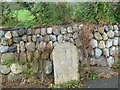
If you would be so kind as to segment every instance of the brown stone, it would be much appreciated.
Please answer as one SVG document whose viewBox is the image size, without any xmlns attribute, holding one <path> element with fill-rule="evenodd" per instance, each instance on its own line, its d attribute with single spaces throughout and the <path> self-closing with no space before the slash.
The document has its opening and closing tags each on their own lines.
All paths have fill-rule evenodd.
<svg viewBox="0 0 120 90">
<path fill-rule="evenodd" d="M 44 51 L 43 53 L 42 51 L 41 58 L 42 60 L 46 60 L 49 59 L 49 52 Z"/>
<path fill-rule="evenodd" d="M 82 42 L 81 41 L 78 37 L 76 40 L 75 38 L 75 43 L 77 47 L 78 47 L 82 46 Z"/>
<path fill-rule="evenodd" d="M 27 59 L 28 61 L 32 61 L 33 59 L 33 52 L 28 51 L 26 52 L 27 54 Z"/>
<path fill-rule="evenodd" d="M 9 46 L 13 44 L 13 39 L 9 39 L 8 42 L 8 44 Z"/>
<path fill-rule="evenodd" d="M 25 52 L 21 52 L 20 55 L 20 62 L 23 63 L 27 62 L 27 56 Z"/>
<path fill-rule="evenodd" d="M 37 49 L 34 53 L 34 57 L 33 60 L 37 60 L 36 61 L 40 59 L 40 53 Z"/>
</svg>

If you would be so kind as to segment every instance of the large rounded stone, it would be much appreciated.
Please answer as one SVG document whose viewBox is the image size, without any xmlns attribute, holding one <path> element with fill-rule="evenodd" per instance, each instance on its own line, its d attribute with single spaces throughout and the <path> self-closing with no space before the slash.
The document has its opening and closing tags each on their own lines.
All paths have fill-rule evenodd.
<svg viewBox="0 0 120 90">
<path fill-rule="evenodd" d="M 3 39 L 2 37 L 0 44 L 1 42 L 1 45 L 7 46 L 9 42 L 8 43 L 8 39 L 7 39 L 3 37 Z"/>
<path fill-rule="evenodd" d="M 32 36 L 32 41 L 35 42 L 37 41 L 37 36 L 35 35 Z"/>
<path fill-rule="evenodd" d="M 25 34 L 26 30 L 22 29 L 19 29 L 18 32 L 19 35 L 21 36 Z"/>
<path fill-rule="evenodd" d="M 60 33 L 60 28 L 53 28 L 53 32 L 55 35 L 59 35 Z"/>
<path fill-rule="evenodd" d="M 107 57 L 108 66 L 111 67 L 112 67 L 112 66 L 114 63 L 114 59 L 111 55 L 108 59 Z"/>
<path fill-rule="evenodd" d="M 98 46 L 100 49 L 105 48 L 105 42 L 104 41 L 100 41 Z"/>
<path fill-rule="evenodd" d="M 46 46 L 48 50 L 49 49 L 52 49 L 53 47 L 53 42 L 51 41 L 49 41 Z"/>
<path fill-rule="evenodd" d="M 50 28 L 47 28 L 47 33 L 50 34 L 52 33 L 52 27 L 48 27 Z"/>
<path fill-rule="evenodd" d="M 13 45 L 8 48 L 8 52 L 16 52 L 17 50 L 17 46 L 15 44 Z"/>
<path fill-rule="evenodd" d="M 24 41 L 20 41 L 20 49 L 22 52 L 25 51 L 25 45 Z"/>
<path fill-rule="evenodd" d="M 48 75 L 52 73 L 52 61 L 46 60 L 44 60 L 44 65 L 43 63 L 45 75 L 46 73 Z"/>
<path fill-rule="evenodd" d="M 116 25 L 114 25 L 114 29 L 117 30 L 119 30 L 119 27 Z"/>
<path fill-rule="evenodd" d="M 46 46 L 46 43 L 42 41 L 41 41 L 38 47 L 38 50 L 41 51 L 45 50 Z"/>
<path fill-rule="evenodd" d="M 115 34 L 113 34 L 115 33 L 111 30 L 107 32 L 107 34 L 109 38 L 113 38 Z"/>
<path fill-rule="evenodd" d="M 65 41 L 69 41 L 70 38 L 66 33 L 63 37 L 64 42 Z"/>
<path fill-rule="evenodd" d="M 49 59 L 49 53 L 45 51 L 43 53 L 42 51 L 41 58 L 41 59 L 45 60 Z"/>
<path fill-rule="evenodd" d="M 17 31 L 12 31 L 12 36 L 15 37 L 19 36 Z"/>
<path fill-rule="evenodd" d="M 50 40 L 52 41 L 56 41 L 56 39 L 57 39 L 55 35 L 50 35 Z"/>
<path fill-rule="evenodd" d="M 21 37 L 13 37 L 13 41 L 16 43 L 19 43 L 21 41 Z"/>
<path fill-rule="evenodd" d="M 23 41 L 27 42 L 27 35 L 23 35 L 22 38 Z"/>
<path fill-rule="evenodd" d="M 101 56 L 98 60 L 97 58 L 98 62 L 97 60 L 98 64 L 98 65 L 103 66 L 107 66 L 107 64 L 106 60 L 104 56 Z"/>
<path fill-rule="evenodd" d="M 98 48 L 95 48 L 95 57 L 98 58 L 102 55 L 102 50 Z"/>
<path fill-rule="evenodd" d="M 106 42 L 106 46 L 107 48 L 111 47 L 113 43 L 112 39 L 108 39 Z"/>
<path fill-rule="evenodd" d="M 108 38 L 107 34 L 104 32 L 102 36 L 103 38 L 103 40 L 107 40 Z"/>
<path fill-rule="evenodd" d="M 13 82 L 14 80 L 15 75 L 13 73 L 9 73 L 8 77 L 7 78 L 9 82 Z"/>
<path fill-rule="evenodd" d="M 29 43 L 30 42 L 32 41 L 32 36 L 28 36 L 27 38 Z"/>
<path fill-rule="evenodd" d="M 15 57 L 15 54 L 13 53 L 5 53 L 3 54 L 2 54 L 1 58 L 1 62 L 8 61 L 6 60 L 13 61 L 14 61 Z"/>
<path fill-rule="evenodd" d="M 92 48 L 94 48 L 98 46 L 98 44 L 97 40 L 93 39 L 91 39 L 90 44 Z"/>
<path fill-rule="evenodd" d="M 37 41 L 43 41 L 43 36 L 42 36 L 38 34 L 37 37 Z"/>
<path fill-rule="evenodd" d="M 43 38 L 43 39 L 45 42 L 49 42 L 49 39 L 50 41 L 49 35 L 45 35 Z"/>
<path fill-rule="evenodd" d="M 7 46 L 0 46 L 0 53 L 2 53 L 7 52 L 9 47 Z"/>
<path fill-rule="evenodd" d="M 32 28 L 28 28 L 27 33 L 27 35 L 32 35 L 33 33 L 33 32 Z"/>
<path fill-rule="evenodd" d="M 97 59 L 93 57 L 91 58 L 90 59 L 90 65 L 96 65 L 97 63 Z"/>
<path fill-rule="evenodd" d="M 27 56 L 25 52 L 22 52 L 18 55 L 20 55 L 20 61 L 23 65 L 24 64 L 27 62 Z"/>
<path fill-rule="evenodd" d="M 36 29 L 35 31 L 35 35 L 40 34 L 40 29 Z"/>
<path fill-rule="evenodd" d="M 3 37 L 4 35 L 4 31 L 0 31 L 0 37 Z"/>
<path fill-rule="evenodd" d="M 60 34 L 57 38 L 59 43 L 61 43 L 63 40 L 63 36 Z"/>
<path fill-rule="evenodd" d="M 115 30 L 114 32 L 116 37 L 117 35 L 117 37 L 120 36 L 120 31 Z"/>
<path fill-rule="evenodd" d="M 10 72 L 10 68 L 6 65 L 1 65 L 0 68 L 0 72 L 3 74 L 8 74 Z"/>
<path fill-rule="evenodd" d="M 17 63 L 15 63 L 10 66 L 11 70 L 14 74 L 19 74 L 23 72 L 23 70 L 22 66 L 21 66 Z"/>
<path fill-rule="evenodd" d="M 109 29 L 107 25 L 104 26 L 105 31 L 109 31 Z"/>
<path fill-rule="evenodd" d="M 98 33 L 99 31 L 102 35 L 104 32 L 104 27 L 99 27 L 98 29 Z"/>
<path fill-rule="evenodd" d="M 110 55 L 117 54 L 117 50 L 115 46 L 112 46 L 110 49 Z"/>
<path fill-rule="evenodd" d="M 41 31 L 41 35 L 46 35 L 46 28 L 42 28 Z"/>
<path fill-rule="evenodd" d="M 117 37 L 115 37 L 111 40 L 113 40 L 113 45 L 117 46 L 119 43 L 118 42 L 119 38 Z"/>
<path fill-rule="evenodd" d="M 72 27 L 68 26 L 70 27 L 67 27 L 67 32 L 69 33 L 73 33 Z"/>
<path fill-rule="evenodd" d="M 38 50 L 37 49 L 34 53 L 34 58 L 32 58 L 36 61 L 40 59 L 40 54 Z"/>
<path fill-rule="evenodd" d="M 10 31 L 7 31 L 6 35 L 5 33 L 5 38 L 9 39 L 12 38 L 12 35 Z"/>
<path fill-rule="evenodd" d="M 108 57 L 109 55 L 109 49 L 108 48 L 104 48 L 103 50 L 103 54 Z"/>
<path fill-rule="evenodd" d="M 97 40 L 102 40 L 102 37 L 100 33 L 98 32 L 97 31 L 94 35 Z"/>
<path fill-rule="evenodd" d="M 27 42 L 29 43 L 26 43 L 26 49 L 29 51 L 35 51 L 35 43 L 31 42 Z"/>
<path fill-rule="evenodd" d="M 79 38 L 78 37 L 78 33 L 77 32 L 73 34 L 73 39 Z"/>
<path fill-rule="evenodd" d="M 61 28 L 61 34 L 66 34 L 66 30 L 67 32 L 66 28 L 62 27 Z"/>
</svg>

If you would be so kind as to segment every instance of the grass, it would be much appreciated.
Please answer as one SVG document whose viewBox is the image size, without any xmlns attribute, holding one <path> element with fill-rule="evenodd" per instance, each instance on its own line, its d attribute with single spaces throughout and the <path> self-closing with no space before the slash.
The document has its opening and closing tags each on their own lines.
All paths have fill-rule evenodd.
<svg viewBox="0 0 120 90">
<path fill-rule="evenodd" d="M 14 63 L 12 61 L 8 60 L 5 61 L 0 64 L 5 65 L 12 65 Z"/>
</svg>

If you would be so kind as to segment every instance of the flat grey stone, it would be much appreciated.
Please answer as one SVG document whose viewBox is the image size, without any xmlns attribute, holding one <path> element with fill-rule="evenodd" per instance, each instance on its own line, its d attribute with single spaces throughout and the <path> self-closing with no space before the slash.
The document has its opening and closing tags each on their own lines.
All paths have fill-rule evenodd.
<svg viewBox="0 0 120 90">
<path fill-rule="evenodd" d="M 120 83 L 119 77 L 120 78 L 118 75 L 117 77 L 107 78 L 100 79 L 92 80 L 86 82 L 87 87 L 92 88 L 119 88 L 119 87 L 118 83 Z"/>
</svg>

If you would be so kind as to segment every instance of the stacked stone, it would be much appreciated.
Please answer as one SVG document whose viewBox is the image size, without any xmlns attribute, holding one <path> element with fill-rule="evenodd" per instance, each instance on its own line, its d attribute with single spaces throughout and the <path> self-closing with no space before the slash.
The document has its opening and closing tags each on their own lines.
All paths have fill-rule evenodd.
<svg viewBox="0 0 120 90">
<path fill-rule="evenodd" d="M 103 27 L 97 27 L 99 28 L 95 31 L 94 31 L 93 35 L 94 35 L 93 39 L 91 39 L 90 44 L 92 47 L 95 53 L 95 58 L 91 58 L 91 65 L 93 65 L 97 64 L 101 66 L 107 66 L 111 67 L 114 63 L 116 58 L 114 56 L 118 54 L 119 53 L 118 51 L 120 43 L 119 42 L 119 38 L 120 34 L 119 27 L 118 25 L 106 25 Z"/>
</svg>

